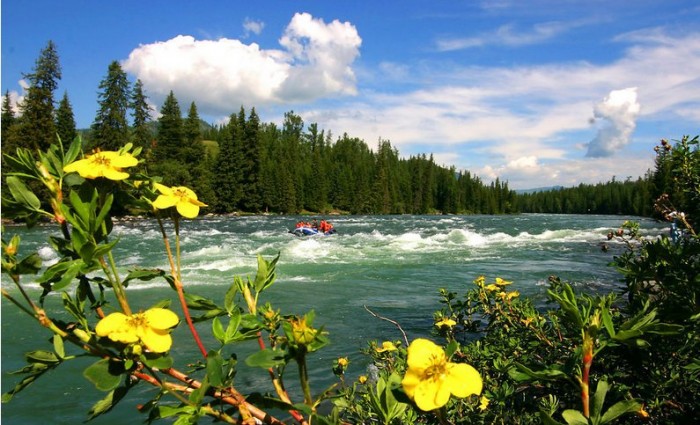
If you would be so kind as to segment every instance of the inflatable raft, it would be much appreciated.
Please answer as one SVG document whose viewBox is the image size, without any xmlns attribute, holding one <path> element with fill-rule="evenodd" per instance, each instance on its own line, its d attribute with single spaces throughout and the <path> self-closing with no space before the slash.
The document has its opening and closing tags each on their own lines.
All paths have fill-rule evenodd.
<svg viewBox="0 0 700 425">
<path fill-rule="evenodd" d="M 335 229 L 330 229 L 329 231 L 323 232 L 315 228 L 309 227 L 298 227 L 288 232 L 300 237 L 305 236 L 327 236 L 332 235 L 337 233 Z"/>
</svg>

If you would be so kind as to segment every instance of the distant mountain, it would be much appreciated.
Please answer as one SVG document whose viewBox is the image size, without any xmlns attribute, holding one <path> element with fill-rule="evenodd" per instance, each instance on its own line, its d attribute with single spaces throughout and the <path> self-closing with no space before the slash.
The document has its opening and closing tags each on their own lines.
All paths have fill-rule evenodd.
<svg viewBox="0 0 700 425">
<path fill-rule="evenodd" d="M 541 192 L 560 190 L 564 188 L 563 186 L 550 186 L 548 187 L 543 187 L 528 189 L 523 189 L 516 190 L 514 191 L 518 194 L 527 194 Z"/>
</svg>

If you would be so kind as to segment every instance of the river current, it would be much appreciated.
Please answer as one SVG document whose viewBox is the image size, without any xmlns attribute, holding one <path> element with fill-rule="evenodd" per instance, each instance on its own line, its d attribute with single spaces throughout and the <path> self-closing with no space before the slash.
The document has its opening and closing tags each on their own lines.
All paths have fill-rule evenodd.
<svg viewBox="0 0 700 425">
<path fill-rule="evenodd" d="M 221 302 L 234 276 L 255 276 L 257 254 L 270 258 L 280 253 L 276 283 L 261 297 L 285 314 L 302 314 L 312 309 L 316 312 L 315 327 L 324 326 L 332 343 L 315 354 L 311 366 L 312 387 L 319 392 L 332 381 L 331 365 L 340 356 L 350 357 L 348 373 L 350 380 L 366 372 L 361 351 L 369 340 L 401 340 L 401 334 L 394 325 L 371 315 L 368 310 L 399 323 L 410 339 L 429 336 L 434 312 L 441 308 L 438 292 L 441 287 L 463 295 L 480 274 L 492 279 L 498 276 L 513 281 L 512 289 L 543 303 L 549 275 L 556 275 L 585 291 L 606 292 L 619 290 L 621 275 L 608 263 L 625 248 L 619 243 L 607 241 L 606 235 L 629 219 L 640 222 L 644 234 L 653 237 L 667 230 L 664 224 L 637 217 L 529 214 L 508 216 L 355 216 L 317 217 L 329 219 L 338 231 L 337 235 L 300 238 L 288 233 L 300 216 L 207 217 L 183 223 L 181 230 L 183 280 L 187 291 Z M 103 396 L 80 373 L 93 359 L 77 359 L 63 364 L 14 397 L 11 402 L 2 406 L 2 422 L 10 424 L 78 424 L 86 419 L 89 408 Z M 2 307 L 2 392 L 10 390 L 22 377 L 7 374 L 24 366 L 23 353 L 35 349 L 51 350 L 50 335 L 3 298 Z M 121 238 L 114 253 L 123 275 L 133 268 L 168 268 L 160 232 L 152 219 L 115 223 L 113 235 Z M 153 390 L 141 384 L 110 413 L 94 420 L 93 424 L 141 423 L 147 418 L 136 411 L 135 404 L 147 401 Z M 132 282 L 128 288 L 129 300 L 137 308 L 146 308 L 159 300 L 172 299 L 172 308 L 179 313 L 175 294 L 164 281 Z M 15 232 L 22 236 L 21 252 L 36 248 L 46 265 L 58 260 L 46 241 L 57 229 L 47 226 L 29 230 L 17 227 L 5 227 L 3 237 L 6 241 Z M 248 343 L 224 347 L 225 354 L 237 353 L 240 371 L 235 380 L 241 390 L 271 391 L 266 374 L 248 370 L 242 359 L 255 348 Z M 172 353 L 178 363 L 196 361 L 198 353 L 183 323 L 175 331 Z M 63 317 L 60 296 L 50 296 L 45 303 L 49 313 Z M 199 326 L 209 348 L 218 348 L 207 323 Z M 17 292 L 4 275 L 1 285 L 11 293 Z M 29 283 L 30 291 L 38 296 L 39 286 Z M 610 249 L 603 253 L 602 243 Z"/>
</svg>

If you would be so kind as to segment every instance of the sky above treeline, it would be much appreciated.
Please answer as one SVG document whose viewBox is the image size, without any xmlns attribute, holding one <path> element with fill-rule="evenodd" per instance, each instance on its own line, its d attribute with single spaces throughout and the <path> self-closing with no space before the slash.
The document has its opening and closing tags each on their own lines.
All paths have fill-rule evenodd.
<svg viewBox="0 0 700 425">
<path fill-rule="evenodd" d="M 700 3 L 694 0 L 627 0 L 361 1 L 173 1 L 3 0 L 1 4 L 2 30 L 2 94 L 8 92 L 16 103 L 26 92 L 25 74 L 32 72 L 37 58 L 50 39 L 56 44 L 63 72 L 56 99 L 68 94 L 79 129 L 90 127 L 98 107 L 98 87 L 113 60 L 119 61 L 132 82 L 140 79 L 154 108 L 154 119 L 171 89 L 185 114 L 193 100 L 203 120 L 218 125 L 243 106 L 248 112 L 253 106 L 263 122 L 282 123 L 285 112 L 292 111 L 335 136 L 360 137 L 373 149 L 379 140 L 389 140 L 402 156 L 432 154 L 438 164 L 472 172 L 488 182 L 498 177 L 515 189 L 562 186 L 637 178 L 653 167 L 653 148 L 661 139 L 700 134 Z"/>
</svg>

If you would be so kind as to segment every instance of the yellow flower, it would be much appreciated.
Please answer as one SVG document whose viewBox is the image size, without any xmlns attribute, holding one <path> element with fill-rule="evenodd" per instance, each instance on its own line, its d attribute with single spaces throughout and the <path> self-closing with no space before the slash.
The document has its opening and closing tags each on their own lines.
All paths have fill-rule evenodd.
<svg viewBox="0 0 700 425">
<path fill-rule="evenodd" d="M 645 419 L 649 418 L 649 413 L 644 409 L 644 405 L 642 404 L 640 408 L 636 413 L 638 417 Z"/>
<path fill-rule="evenodd" d="M 512 292 L 508 292 L 506 296 L 506 297 L 509 301 L 510 299 L 518 297 L 520 295 L 518 291 L 510 291 Z"/>
<path fill-rule="evenodd" d="M 525 326 L 529 326 L 533 319 L 532 317 L 529 317 L 525 319 L 520 319 L 520 320 Z"/>
<path fill-rule="evenodd" d="M 447 403 L 451 395 L 458 397 L 466 397 L 473 394 L 481 394 L 483 382 L 478 372 L 470 365 L 463 363 L 455 363 L 449 362 L 443 349 L 431 341 L 424 339 L 415 339 L 408 348 L 407 370 L 402 382 L 402 386 L 408 397 L 412 399 L 421 410 L 428 411 L 442 407 Z"/>
<path fill-rule="evenodd" d="M 100 177 L 104 177 L 111 180 L 123 180 L 129 177 L 128 173 L 122 171 L 122 168 L 126 168 L 134 166 L 138 164 L 138 160 L 130 154 L 111 151 L 104 151 L 88 155 L 83 159 L 74 162 L 64 167 L 64 172 L 68 173 L 72 172 L 76 172 L 82 177 L 86 179 L 94 179 Z"/>
<path fill-rule="evenodd" d="M 128 344 L 138 343 L 143 345 L 152 352 L 161 353 L 168 351 L 172 344 L 172 338 L 170 334 L 170 329 L 177 325 L 179 320 L 176 314 L 169 310 L 161 308 L 152 308 L 142 313 L 128 315 L 118 312 L 110 314 L 99 321 L 95 329 L 97 336 L 106 337 L 113 341 Z"/>
<path fill-rule="evenodd" d="M 360 384 L 364 384 L 366 383 L 368 379 L 367 376 L 363 375 L 361 375 L 358 377 L 358 381 Z"/>
<path fill-rule="evenodd" d="M 485 287 L 486 289 L 487 290 L 492 292 L 495 291 L 499 290 L 501 288 L 498 285 L 494 284 L 490 284 Z"/>
<path fill-rule="evenodd" d="M 389 341 L 385 341 L 382 343 L 382 347 L 379 347 L 375 348 L 376 352 L 380 353 L 388 351 L 395 351 L 398 349 L 397 348 L 394 343 L 393 343 Z"/>
<path fill-rule="evenodd" d="M 457 322 L 450 318 L 445 317 L 435 323 L 435 326 L 439 328 L 446 327 L 451 328 L 455 326 Z"/>
<path fill-rule="evenodd" d="M 290 323 L 292 328 L 292 336 L 295 343 L 299 345 L 308 345 L 313 343 L 319 331 L 315 329 L 307 324 L 307 320 L 306 316 L 303 317 L 290 319 Z"/>
<path fill-rule="evenodd" d="M 349 361 L 347 357 L 340 357 L 342 358 L 338 358 L 337 362 L 338 366 L 343 367 L 347 367 L 349 363 Z"/>
<path fill-rule="evenodd" d="M 489 402 L 489 400 L 485 395 L 481 397 L 480 402 L 479 409 L 482 411 L 486 410 L 488 406 Z"/>
<path fill-rule="evenodd" d="M 169 187 L 156 183 L 155 188 L 161 193 L 153 203 L 154 208 L 161 210 L 175 206 L 180 215 L 187 218 L 195 218 L 199 213 L 199 208 L 207 205 L 198 200 L 197 195 L 190 189 L 186 187 Z"/>
<path fill-rule="evenodd" d="M 480 276 L 472 282 L 475 284 L 480 287 L 481 287 L 484 285 L 485 281 L 485 276 L 481 275 L 483 276 Z"/>
<path fill-rule="evenodd" d="M 499 286 L 504 286 L 512 284 L 512 281 L 507 281 L 499 277 L 496 277 L 496 281 L 495 284 Z"/>
</svg>

